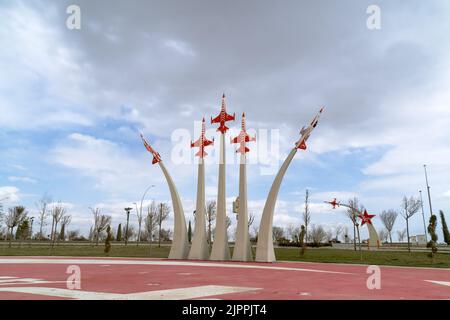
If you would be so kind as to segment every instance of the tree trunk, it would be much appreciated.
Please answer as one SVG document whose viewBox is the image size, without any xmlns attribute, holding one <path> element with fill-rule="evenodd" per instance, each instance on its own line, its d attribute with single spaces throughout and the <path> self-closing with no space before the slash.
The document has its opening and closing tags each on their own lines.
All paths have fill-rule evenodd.
<svg viewBox="0 0 450 320">
<path fill-rule="evenodd" d="M 11 227 L 10 235 L 9 242 L 9 248 L 11 248 L 13 233 L 13 227 Z"/>
<path fill-rule="evenodd" d="M 409 254 L 411 252 L 410 245 L 409 230 L 409 218 L 406 219 L 407 231 L 407 236 L 408 250 Z"/>
<path fill-rule="evenodd" d="M 392 240 L 391 231 L 389 231 L 389 237 L 391 246 L 392 244 Z"/>
<path fill-rule="evenodd" d="M 356 227 L 355 223 L 353 223 L 354 235 L 354 241 L 353 239 L 354 245 L 354 251 L 358 250 L 357 249 L 356 244 Z"/>
<path fill-rule="evenodd" d="M 358 238 L 359 249 L 360 253 L 360 258 L 362 261 L 362 254 L 361 241 L 360 237 L 359 226 L 356 226 Z"/>
<path fill-rule="evenodd" d="M 97 229 L 96 242 L 96 246 L 100 245 L 99 244 L 99 232 Z"/>
<path fill-rule="evenodd" d="M 143 222 L 139 221 L 138 226 L 138 231 L 137 242 L 137 246 L 139 245 L 141 232 L 141 223 Z"/>
</svg>

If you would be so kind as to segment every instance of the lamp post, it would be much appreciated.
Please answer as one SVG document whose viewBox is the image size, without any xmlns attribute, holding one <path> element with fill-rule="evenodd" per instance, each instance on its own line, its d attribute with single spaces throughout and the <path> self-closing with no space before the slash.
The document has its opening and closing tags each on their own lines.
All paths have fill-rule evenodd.
<svg viewBox="0 0 450 320">
<path fill-rule="evenodd" d="M 426 243 L 428 243 L 427 236 L 426 224 L 425 220 L 424 211 L 422 195 L 422 192 L 423 191 L 419 190 L 420 198 L 422 213 L 424 229 L 425 233 Z"/>
<path fill-rule="evenodd" d="M 129 219 L 130 211 L 133 209 L 130 207 L 125 208 L 123 209 L 125 210 L 127 215 L 127 219 L 125 235 L 125 245 L 127 245 L 128 241 L 128 231 L 129 223 Z"/>
<path fill-rule="evenodd" d="M 31 223 L 30 230 L 30 239 L 32 240 L 33 231 L 33 227 L 34 217 L 31 217 L 30 219 Z"/>
<path fill-rule="evenodd" d="M 138 212 L 138 208 L 137 203 L 134 203 L 136 207 L 136 212 L 139 213 L 138 220 L 139 218 L 139 228 L 138 232 L 137 245 L 139 245 L 140 240 L 141 226 L 142 218 L 142 214 L 143 202 L 145 197 L 147 193 L 151 188 L 155 187 L 155 185 L 150 185 L 144 192 L 141 199 L 140 204 L 140 208 Z"/>
</svg>

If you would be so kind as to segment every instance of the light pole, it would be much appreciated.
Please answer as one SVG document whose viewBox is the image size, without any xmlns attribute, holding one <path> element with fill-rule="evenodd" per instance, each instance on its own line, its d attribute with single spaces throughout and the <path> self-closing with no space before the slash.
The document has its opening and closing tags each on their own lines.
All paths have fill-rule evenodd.
<svg viewBox="0 0 450 320">
<path fill-rule="evenodd" d="M 125 245 L 127 245 L 128 241 L 128 235 L 129 219 L 130 211 L 133 209 L 129 207 L 123 209 L 125 210 L 127 215 L 127 219 L 125 235 Z"/>
<path fill-rule="evenodd" d="M 32 240 L 33 231 L 33 227 L 34 217 L 31 217 L 30 219 L 31 223 L 30 232 L 30 239 Z"/>
<path fill-rule="evenodd" d="M 423 167 L 424 165 L 425 176 L 427 188 L 428 198 L 430 210 L 430 216 L 433 215 L 432 208 L 430 192 L 430 187 L 428 183 L 428 181 L 426 165 L 424 163 Z"/>
<path fill-rule="evenodd" d="M 136 203 L 133 204 L 135 204 L 137 213 L 139 213 L 138 219 L 139 226 L 137 242 L 137 245 L 139 245 L 140 240 L 141 226 L 142 218 L 142 214 L 143 202 L 145 197 L 147 193 L 151 188 L 155 187 L 155 185 L 150 185 L 144 192 L 141 199 L 140 203 L 140 207 L 139 211 Z"/>
<path fill-rule="evenodd" d="M 425 220 L 424 211 L 422 195 L 422 192 L 423 191 L 419 190 L 421 206 L 423 219 L 424 230 L 425 232 L 426 243 L 428 243 L 427 236 L 426 224 Z"/>
</svg>

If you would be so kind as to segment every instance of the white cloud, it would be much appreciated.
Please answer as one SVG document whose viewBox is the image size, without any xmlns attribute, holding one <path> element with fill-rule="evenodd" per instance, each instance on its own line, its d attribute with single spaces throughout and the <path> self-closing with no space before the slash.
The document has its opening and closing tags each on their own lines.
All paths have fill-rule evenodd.
<svg viewBox="0 0 450 320">
<path fill-rule="evenodd" d="M 0 199 L 5 199 L 4 202 L 9 203 L 15 203 L 19 201 L 20 201 L 21 197 L 20 196 L 20 191 L 17 187 L 11 186 L 2 186 L 4 187 L 0 187 Z"/>
<path fill-rule="evenodd" d="M 195 56 L 195 52 L 193 50 L 190 46 L 190 45 L 183 41 L 170 39 L 163 42 L 166 47 L 171 49 L 182 55 L 189 56 Z"/>
<path fill-rule="evenodd" d="M 37 183 L 37 180 L 34 179 L 29 177 L 23 177 L 13 176 L 9 176 L 8 179 L 9 181 L 14 182 L 19 182 L 30 183 L 34 184 Z"/>
</svg>

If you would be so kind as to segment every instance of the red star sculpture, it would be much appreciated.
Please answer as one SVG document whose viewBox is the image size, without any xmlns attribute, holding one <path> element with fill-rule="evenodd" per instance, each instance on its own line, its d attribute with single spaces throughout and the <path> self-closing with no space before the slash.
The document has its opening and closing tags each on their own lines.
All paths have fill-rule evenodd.
<svg viewBox="0 0 450 320">
<path fill-rule="evenodd" d="M 372 224 L 371 219 L 376 215 L 372 215 L 368 214 L 367 209 L 366 211 L 365 209 L 363 214 L 359 214 L 359 218 L 362 220 L 361 225 L 361 226 L 365 224 L 365 223 Z"/>
</svg>

